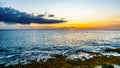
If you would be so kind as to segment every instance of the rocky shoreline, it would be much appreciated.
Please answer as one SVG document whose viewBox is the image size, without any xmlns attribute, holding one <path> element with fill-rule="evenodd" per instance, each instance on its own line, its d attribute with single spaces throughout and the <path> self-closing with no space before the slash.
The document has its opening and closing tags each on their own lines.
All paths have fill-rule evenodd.
<svg viewBox="0 0 120 68">
<path fill-rule="evenodd" d="M 10 65 L 6 67 L 3 63 L 3 65 L 0 65 L 0 68 L 17 68 L 15 67 L 20 68 L 95 68 L 97 66 L 103 66 L 100 68 L 114 68 L 114 65 L 120 65 L 120 56 L 114 56 L 102 55 L 94 53 L 89 52 L 92 54 L 96 54 L 97 55 L 88 59 L 83 60 L 79 59 L 78 59 L 73 60 L 66 57 L 68 57 L 67 55 L 55 54 L 50 56 L 54 58 L 50 58 L 45 61 L 44 60 L 44 59 L 39 62 L 36 62 L 36 60 L 29 61 L 31 62 L 28 64 L 24 64 L 20 63 L 15 65 Z M 110 51 L 119 52 L 119 48 L 115 49 L 107 49 L 104 51 Z"/>
</svg>

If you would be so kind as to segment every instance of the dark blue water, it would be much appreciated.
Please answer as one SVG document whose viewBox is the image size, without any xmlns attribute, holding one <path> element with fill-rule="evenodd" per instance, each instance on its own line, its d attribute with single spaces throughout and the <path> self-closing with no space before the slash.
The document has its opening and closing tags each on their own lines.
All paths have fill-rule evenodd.
<svg viewBox="0 0 120 68">
<path fill-rule="evenodd" d="M 120 56 L 120 54 L 119 54 L 115 52 L 105 52 L 104 50 L 107 48 L 119 48 L 120 46 L 120 31 L 116 30 L 110 30 L 112 31 L 104 30 L 0 30 L 0 64 L 5 64 L 7 65 L 12 64 L 16 64 L 19 62 L 21 62 L 25 64 L 29 62 L 27 61 L 34 60 L 40 61 L 40 59 L 44 59 L 51 58 L 50 54 L 65 54 L 69 56 L 68 58 L 75 59 L 75 58 L 88 57 L 88 56 L 90 57 L 88 53 L 80 52 L 81 53 L 76 53 L 76 51 L 80 50 L 84 50 L 86 51 L 100 53 L 104 55 L 109 55 Z"/>
</svg>

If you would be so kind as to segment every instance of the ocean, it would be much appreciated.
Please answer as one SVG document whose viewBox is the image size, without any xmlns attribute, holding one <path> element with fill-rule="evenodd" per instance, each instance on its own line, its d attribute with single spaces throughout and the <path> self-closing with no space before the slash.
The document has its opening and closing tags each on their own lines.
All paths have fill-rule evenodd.
<svg viewBox="0 0 120 68">
<path fill-rule="evenodd" d="M 55 54 L 59 54 L 68 55 L 68 58 L 71 59 L 75 59 L 80 58 L 78 59 L 83 59 L 83 57 L 89 58 L 93 56 L 86 52 L 90 52 L 99 53 L 103 55 L 107 55 L 120 56 L 120 54 L 116 52 L 106 52 L 105 49 L 108 48 L 120 48 L 120 31 L 118 30 L 34 30 L 17 30 L 13 29 L 9 30 L 3 30 L 5 29 L 1 30 L 0 31 L 0 64 L 12 65 L 17 64 L 21 61 L 25 64 L 30 63 L 27 61 L 34 60 L 35 60 L 39 62 L 42 58 L 43 59 L 47 60 L 49 58 L 53 58 L 49 55 Z M 82 52 L 79 52 L 80 51 Z"/>
</svg>

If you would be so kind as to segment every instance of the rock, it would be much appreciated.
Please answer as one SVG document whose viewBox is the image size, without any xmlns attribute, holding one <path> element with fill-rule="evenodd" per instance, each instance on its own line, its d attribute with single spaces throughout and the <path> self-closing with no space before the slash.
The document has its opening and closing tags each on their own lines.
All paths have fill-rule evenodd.
<svg viewBox="0 0 120 68">
<path fill-rule="evenodd" d="M 102 65 L 102 68 L 116 68 L 112 65 L 104 64 L 106 65 Z"/>
</svg>

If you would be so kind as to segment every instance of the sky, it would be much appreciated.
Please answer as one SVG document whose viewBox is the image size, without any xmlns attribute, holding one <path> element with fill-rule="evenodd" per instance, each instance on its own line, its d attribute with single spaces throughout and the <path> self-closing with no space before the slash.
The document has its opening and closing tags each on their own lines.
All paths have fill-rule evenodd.
<svg viewBox="0 0 120 68">
<path fill-rule="evenodd" d="M 60 19 L 64 19 L 66 21 L 64 22 L 51 23 L 37 23 L 33 21 L 32 21 L 28 24 L 22 24 L 18 22 L 14 24 L 6 23 L 4 22 L 6 21 L 1 21 L 0 25 L 0 29 L 14 29 L 12 28 L 18 29 L 16 28 L 20 29 L 24 28 L 25 29 L 50 29 L 50 28 L 54 29 L 58 28 L 65 29 L 63 28 L 74 29 L 120 29 L 120 0 L 2 0 L 1 3 L 1 7 L 10 7 L 21 12 L 25 12 L 29 14 L 34 13 L 35 17 L 36 16 L 39 14 L 47 15 L 52 14 L 56 16 L 52 17 L 53 18 L 56 20 Z M 49 19 L 51 17 L 44 17 Z"/>
</svg>

